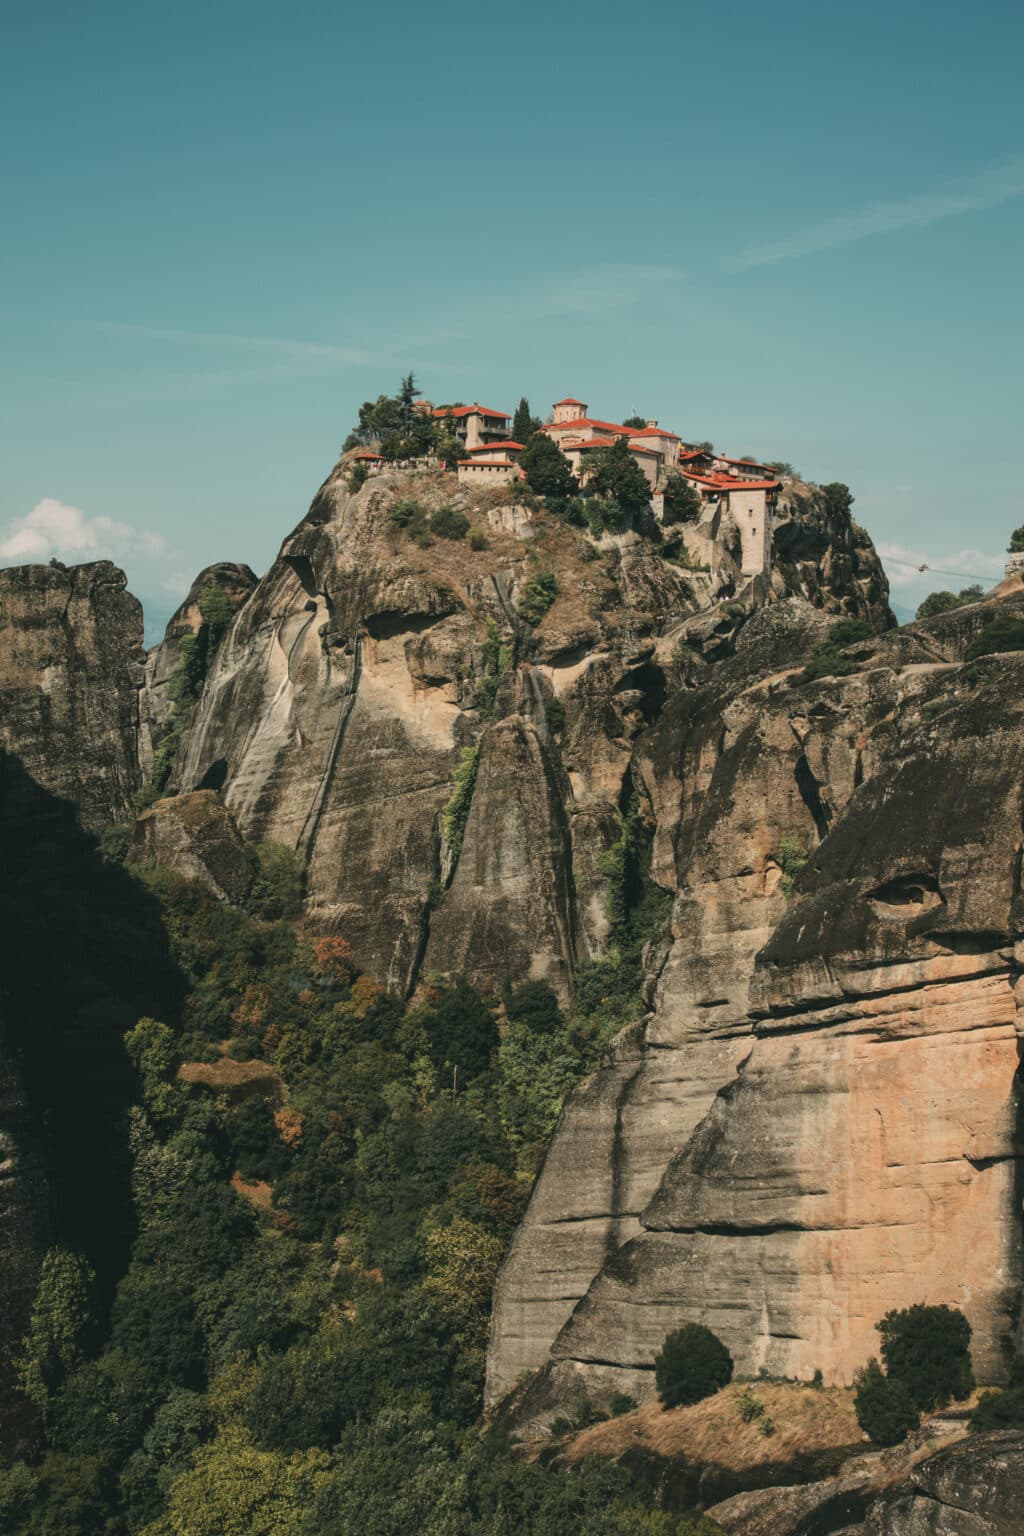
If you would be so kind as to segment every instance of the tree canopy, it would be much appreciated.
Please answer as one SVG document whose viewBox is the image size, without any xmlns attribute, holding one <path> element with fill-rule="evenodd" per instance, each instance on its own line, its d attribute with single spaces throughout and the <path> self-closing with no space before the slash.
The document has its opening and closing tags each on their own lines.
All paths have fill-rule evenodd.
<svg viewBox="0 0 1024 1536">
<path fill-rule="evenodd" d="M 982 597 L 983 591 L 980 583 L 965 588 L 956 593 L 947 590 L 937 591 L 930 594 L 919 604 L 915 615 L 917 619 L 925 619 L 973 603 Z"/>
<path fill-rule="evenodd" d="M 514 412 L 512 427 L 512 439 L 525 445 L 542 424 L 540 419 L 531 414 L 527 398 L 522 396 Z"/>
<path fill-rule="evenodd" d="M 578 488 L 568 460 L 558 447 L 554 440 L 544 433 L 536 432 L 525 444 L 521 462 L 530 489 L 554 503 L 562 503 L 575 494 Z"/>
<path fill-rule="evenodd" d="M 586 474 L 585 491 L 588 498 L 595 498 L 605 503 L 608 510 L 603 513 L 605 526 L 613 528 L 638 520 L 649 507 L 651 494 L 650 485 L 629 448 L 626 438 L 618 437 L 612 445 L 594 450 L 587 455 L 585 466 Z"/>
</svg>

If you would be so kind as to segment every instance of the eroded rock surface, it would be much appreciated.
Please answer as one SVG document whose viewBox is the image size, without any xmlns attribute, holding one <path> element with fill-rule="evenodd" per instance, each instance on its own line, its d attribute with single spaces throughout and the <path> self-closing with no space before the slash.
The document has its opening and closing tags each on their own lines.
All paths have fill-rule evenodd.
<svg viewBox="0 0 1024 1536">
<path fill-rule="evenodd" d="M 1020 886 L 1024 656 L 1016 652 L 966 667 L 953 659 L 983 622 L 919 626 L 854 647 L 860 671 L 806 685 L 785 662 L 808 652 L 799 626 L 817 617 L 785 601 L 748 620 L 733 658 L 712 668 L 704 687 L 671 700 L 661 720 L 636 746 L 657 824 L 652 874 L 675 889 L 672 947 L 657 984 L 652 1012 L 566 1108 L 528 1213 L 498 1284 L 489 1375 L 492 1402 L 538 1365 L 545 1371 L 516 1401 L 521 1419 L 540 1418 L 580 1394 L 623 1389 L 643 1399 L 653 1391 L 653 1359 L 667 1331 L 685 1321 L 703 1321 L 725 1340 L 740 1372 L 847 1381 L 878 1345 L 873 1325 L 889 1308 L 920 1300 L 960 1305 L 972 1321 L 978 1379 L 1001 1380 L 1018 1307 L 1021 1268 L 1016 1087 L 1022 919 Z M 790 893 L 785 866 L 795 852 L 808 861 Z"/>
<path fill-rule="evenodd" d="M 130 862 L 159 865 L 205 885 L 218 899 L 241 903 L 252 885 L 253 869 L 244 844 L 229 813 L 211 789 L 159 800 L 145 810 L 135 821 L 129 852 Z"/>
<path fill-rule="evenodd" d="M 166 730 L 171 713 L 170 682 L 180 660 L 179 642 L 185 636 L 197 634 L 204 620 L 199 606 L 201 596 L 211 586 L 217 586 L 224 592 L 233 610 L 240 609 L 257 584 L 257 577 L 249 566 L 232 562 L 219 562 L 203 569 L 195 579 L 186 597 L 167 623 L 163 640 L 148 651 L 145 660 L 145 683 L 140 696 L 140 725 L 139 756 L 143 774 L 150 774 L 154 752 Z"/>
<path fill-rule="evenodd" d="M 773 595 L 762 580 L 740 589 L 723 533 L 715 576 L 697 575 L 663 559 L 650 542 L 631 534 L 608 539 L 602 550 L 565 523 L 509 502 L 507 492 L 457 493 L 443 475 L 382 475 L 351 496 L 339 465 L 234 621 L 219 650 L 179 755 L 173 782 L 182 790 L 216 787 L 246 839 L 281 841 L 304 854 L 312 909 L 345 931 L 360 964 L 398 991 L 410 991 L 423 968 L 497 982 L 507 975 L 546 977 L 565 996 L 578 960 L 600 952 L 607 937 L 599 857 L 612 840 L 637 741 L 695 658 L 678 645 L 687 623 L 717 597 L 732 597 L 725 649 L 752 607 Z M 413 497 L 425 514 L 448 501 L 457 504 L 486 538 L 485 549 L 439 539 L 423 548 L 389 522 L 390 509 Z M 445 829 L 461 760 L 468 749 L 476 753 L 475 780 L 454 848 Z M 560 592 L 535 629 L 519 616 L 532 577 L 555 572 Z M 876 563 L 870 601 L 854 582 L 842 591 L 823 585 L 821 602 L 868 613 L 885 582 Z"/>
<path fill-rule="evenodd" d="M 0 571 L 0 745 L 16 756 L 39 786 L 78 805 L 84 826 L 97 828 L 124 817 L 141 780 L 138 759 L 138 692 L 142 679 L 142 608 L 126 590 L 125 574 L 107 560 L 69 568 L 57 565 L 11 567 Z"/>
<path fill-rule="evenodd" d="M 913 1469 L 904 1483 L 886 1491 L 871 1508 L 864 1526 L 864 1536 L 1018 1536 L 1024 1528 L 1024 1436 L 1014 1430 L 973 1437 L 937 1453 Z"/>
</svg>

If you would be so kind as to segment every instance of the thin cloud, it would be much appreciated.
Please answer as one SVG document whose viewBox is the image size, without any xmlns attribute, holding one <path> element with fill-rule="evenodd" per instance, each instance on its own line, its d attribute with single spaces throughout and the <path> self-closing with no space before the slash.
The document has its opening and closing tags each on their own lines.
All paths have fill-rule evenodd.
<svg viewBox="0 0 1024 1536">
<path fill-rule="evenodd" d="M 990 168 L 957 187 L 941 192 L 918 193 L 904 198 L 868 203 L 806 226 L 779 240 L 752 247 L 728 263 L 733 270 L 747 269 L 813 254 L 879 235 L 924 226 L 950 218 L 999 206 L 1024 195 L 1024 157 L 1017 157 L 998 166 Z"/>
<path fill-rule="evenodd" d="M 526 327 L 561 317 L 599 317 L 606 319 L 610 311 L 624 310 L 656 295 L 663 299 L 667 290 L 685 281 L 686 273 L 678 267 L 644 263 L 608 263 L 575 269 L 571 279 L 560 274 L 505 290 L 503 298 L 496 299 L 493 290 L 483 288 L 463 294 L 450 324 L 443 315 L 438 329 L 413 338 L 410 344 L 417 348 L 434 347 L 472 340 L 482 334 L 491 335 L 503 329 Z"/>
<path fill-rule="evenodd" d="M 896 543 L 880 541 L 876 546 L 893 591 L 911 590 L 924 592 L 955 587 L 959 579 L 966 585 L 976 581 L 989 586 L 1001 580 L 1006 554 L 993 553 L 975 548 L 962 549 L 948 554 L 931 554 Z M 923 573 L 919 568 L 922 564 L 928 567 Z"/>
<path fill-rule="evenodd" d="M 52 558 L 87 560 L 114 557 L 120 559 L 133 556 L 157 559 L 169 554 L 169 545 L 159 534 L 144 531 L 102 515 L 89 518 L 79 509 L 52 498 L 41 500 L 26 516 L 11 519 L 0 542 L 0 559 L 11 562 L 34 563 Z"/>
<path fill-rule="evenodd" d="M 360 349 L 279 338 L 162 327 L 122 322 L 94 321 L 89 323 L 92 328 L 146 339 L 204 346 L 225 347 L 276 354 L 292 359 L 306 359 L 348 366 L 394 366 L 392 357 Z"/>
</svg>

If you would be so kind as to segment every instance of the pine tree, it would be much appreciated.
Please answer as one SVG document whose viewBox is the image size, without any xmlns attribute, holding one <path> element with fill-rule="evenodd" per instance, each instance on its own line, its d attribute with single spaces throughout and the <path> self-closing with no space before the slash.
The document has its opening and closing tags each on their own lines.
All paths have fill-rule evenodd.
<svg viewBox="0 0 1024 1536">
<path fill-rule="evenodd" d="M 416 386 L 414 375 L 411 371 L 408 375 L 403 377 L 396 398 L 400 411 L 404 429 L 407 433 L 413 425 L 415 414 L 415 401 L 422 393 Z"/>
<path fill-rule="evenodd" d="M 521 397 L 513 417 L 512 434 L 513 440 L 525 445 L 530 437 L 539 430 L 541 424 L 540 420 L 531 414 L 527 397 Z"/>
</svg>

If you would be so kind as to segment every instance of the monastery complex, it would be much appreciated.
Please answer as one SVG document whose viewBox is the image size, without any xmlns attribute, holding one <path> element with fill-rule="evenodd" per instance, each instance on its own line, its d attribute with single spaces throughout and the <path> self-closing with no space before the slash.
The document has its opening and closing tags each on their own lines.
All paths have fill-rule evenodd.
<svg viewBox="0 0 1024 1536">
<path fill-rule="evenodd" d="M 651 487 L 653 513 L 660 521 L 664 508 L 664 493 L 670 476 L 680 476 L 698 491 L 703 509 L 730 513 L 741 534 L 743 574 L 752 576 L 768 568 L 772 521 L 781 483 L 769 466 L 746 459 L 731 459 L 698 446 L 692 446 L 651 419 L 641 429 L 588 416 L 588 403 L 570 396 L 554 403 L 550 421 L 539 429 L 559 446 L 582 487 L 587 481 L 587 456 L 623 438 Z M 465 446 L 466 456 L 457 463 L 458 482 L 472 485 L 511 484 L 525 477 L 519 462 L 525 445 L 510 439 L 510 414 L 476 404 L 435 408 L 427 401 L 419 405 L 439 419 L 451 416 L 454 433 Z M 381 465 L 380 455 L 364 452 L 353 457 Z"/>
</svg>

